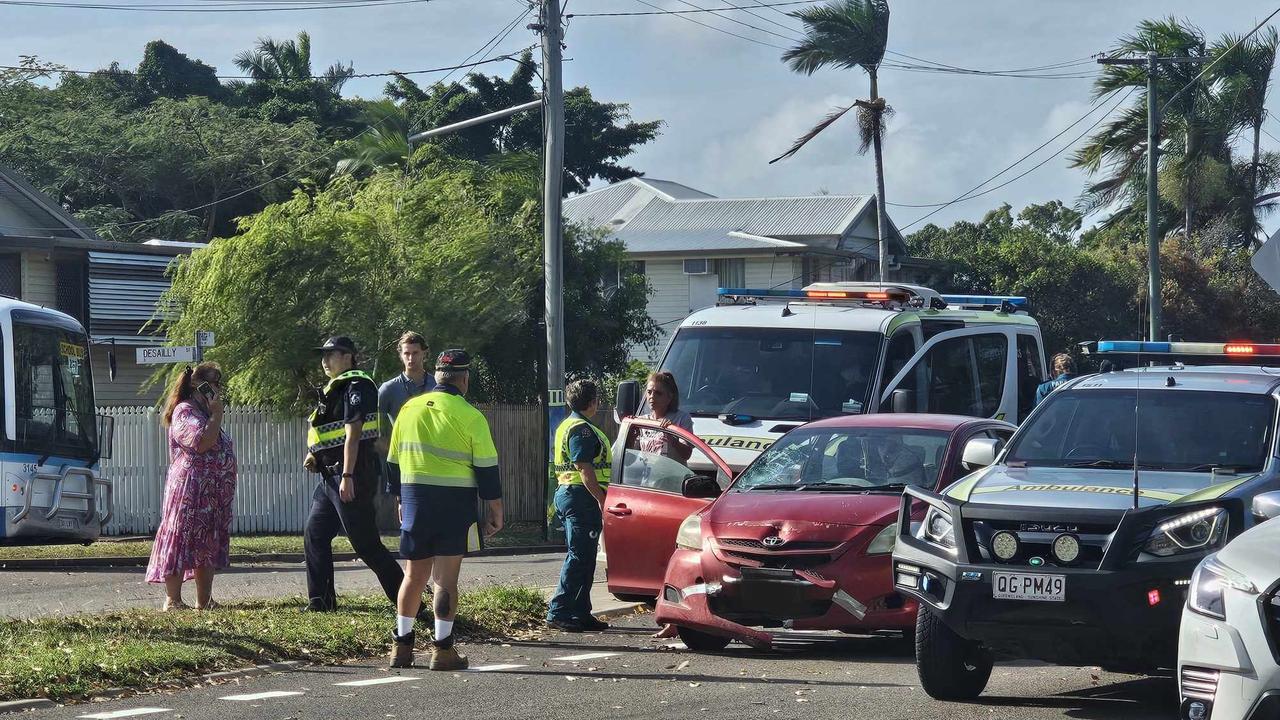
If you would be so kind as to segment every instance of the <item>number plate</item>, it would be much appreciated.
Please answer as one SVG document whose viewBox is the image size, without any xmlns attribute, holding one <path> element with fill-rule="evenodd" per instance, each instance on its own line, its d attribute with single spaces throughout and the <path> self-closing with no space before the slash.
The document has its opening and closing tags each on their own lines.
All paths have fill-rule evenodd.
<svg viewBox="0 0 1280 720">
<path fill-rule="evenodd" d="M 1044 574 L 997 572 L 992 572 L 993 599 L 1004 599 L 1055 602 L 1065 602 L 1065 576 Z"/>
</svg>

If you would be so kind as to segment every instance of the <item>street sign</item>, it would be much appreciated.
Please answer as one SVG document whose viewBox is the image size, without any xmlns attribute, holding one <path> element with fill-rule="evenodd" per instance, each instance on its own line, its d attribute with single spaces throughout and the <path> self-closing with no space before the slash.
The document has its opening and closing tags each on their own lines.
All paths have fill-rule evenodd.
<svg viewBox="0 0 1280 720">
<path fill-rule="evenodd" d="M 1280 293 L 1280 230 L 1269 238 L 1254 254 L 1251 261 L 1252 268 L 1276 291 Z"/>
<path fill-rule="evenodd" d="M 190 363 L 195 361 L 196 348 L 192 346 L 181 346 L 177 347 L 144 347 L 136 349 L 136 360 L 138 364 L 153 364 Z"/>
<path fill-rule="evenodd" d="M 196 344 L 205 349 L 215 347 L 215 334 L 211 331 L 197 331 L 197 337 Z"/>
</svg>

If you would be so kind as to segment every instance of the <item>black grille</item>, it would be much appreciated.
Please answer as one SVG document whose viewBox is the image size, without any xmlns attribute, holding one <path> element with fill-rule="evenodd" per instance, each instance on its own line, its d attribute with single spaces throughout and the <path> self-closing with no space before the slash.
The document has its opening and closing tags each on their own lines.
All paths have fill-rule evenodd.
<svg viewBox="0 0 1280 720">
<path fill-rule="evenodd" d="M 17 254 L 2 254 L 0 258 L 0 295 L 16 298 L 21 298 L 21 257 Z"/>
<path fill-rule="evenodd" d="M 1276 588 L 1264 601 L 1264 612 L 1266 617 L 1267 627 L 1266 635 L 1270 644 L 1273 655 L 1280 662 L 1280 588 Z"/>
<path fill-rule="evenodd" d="M 766 568 L 781 569 L 807 569 L 819 567 L 831 562 L 831 555 L 827 553 L 784 555 L 772 555 L 742 552 L 727 550 L 723 552 L 727 558 L 741 560 L 753 561 Z"/>
<path fill-rule="evenodd" d="M 83 322 L 85 318 L 85 292 L 84 263 L 78 260 L 58 261 L 55 267 L 56 275 L 56 297 L 57 309 Z"/>
<path fill-rule="evenodd" d="M 787 542 L 781 545 L 773 546 L 764 545 L 761 541 L 752 539 L 724 538 L 716 538 L 720 544 L 725 546 L 760 549 L 768 551 L 781 550 L 832 550 L 837 546 L 827 542 L 799 541 Z"/>
<path fill-rule="evenodd" d="M 983 561 L 1021 567 L 1064 566 L 1054 556 L 1052 544 L 1060 534 L 1074 534 L 1080 543 L 1079 556 L 1066 567 L 1095 567 L 1099 565 L 1116 527 L 1112 524 L 1095 524 L 1001 520 L 972 520 L 969 524 L 978 542 L 979 552 Z M 1019 541 L 1019 554 L 1007 562 L 996 559 L 991 549 L 992 536 L 1001 531 L 1013 532 Z M 1044 564 L 1033 566 L 1029 562 L 1032 557 L 1042 558 Z"/>
</svg>

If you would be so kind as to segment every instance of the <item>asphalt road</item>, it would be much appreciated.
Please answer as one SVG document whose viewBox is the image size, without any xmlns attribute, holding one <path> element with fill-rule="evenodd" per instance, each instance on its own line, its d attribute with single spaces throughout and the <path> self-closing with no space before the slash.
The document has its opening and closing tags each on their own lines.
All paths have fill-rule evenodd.
<svg viewBox="0 0 1280 720">
<path fill-rule="evenodd" d="M 0 617 L 27 617 L 98 612 L 138 607 L 161 607 L 164 590 L 144 581 L 145 567 L 82 570 L 27 571 L 0 569 Z M 235 566 L 215 579 L 214 597 L 220 600 L 306 596 L 305 569 L 301 563 L 272 564 Z M 462 589 L 500 584 L 532 586 L 542 588 L 555 587 L 564 554 L 471 558 L 463 564 Z M 340 593 L 380 593 L 375 577 L 360 561 L 335 564 L 336 585 Z M 194 587 L 188 583 L 186 600 L 194 605 Z"/>
<path fill-rule="evenodd" d="M 902 641 L 882 638 L 817 638 L 793 633 L 782 649 L 763 654 L 735 644 L 717 655 L 690 653 L 676 642 L 651 639 L 652 616 L 642 615 L 619 620 L 609 632 L 578 635 L 552 634 L 531 640 L 464 645 L 461 649 L 471 657 L 471 672 L 433 673 L 423 668 L 389 672 L 382 658 L 241 680 L 226 684 L 35 711 L 23 716 L 35 720 L 130 717 L 196 720 L 315 718 L 461 718 L 467 720 L 510 718 L 618 719 L 663 717 L 840 719 L 871 718 L 1036 720 L 1042 718 L 1170 719 L 1176 714 L 1175 687 L 1170 679 L 1117 675 L 1086 668 L 1060 668 L 1041 665 L 998 666 L 981 702 L 966 704 L 932 702 L 919 687 L 909 650 Z"/>
</svg>

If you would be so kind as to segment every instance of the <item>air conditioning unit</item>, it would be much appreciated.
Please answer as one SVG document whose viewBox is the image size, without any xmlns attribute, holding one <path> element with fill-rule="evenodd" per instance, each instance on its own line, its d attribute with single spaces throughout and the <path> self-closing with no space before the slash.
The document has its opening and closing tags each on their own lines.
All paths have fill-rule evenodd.
<svg viewBox="0 0 1280 720">
<path fill-rule="evenodd" d="M 683 262 L 683 274 L 688 275 L 705 275 L 710 273 L 710 261 L 704 258 L 702 259 L 685 259 Z"/>
</svg>

